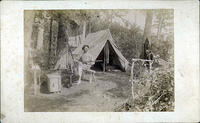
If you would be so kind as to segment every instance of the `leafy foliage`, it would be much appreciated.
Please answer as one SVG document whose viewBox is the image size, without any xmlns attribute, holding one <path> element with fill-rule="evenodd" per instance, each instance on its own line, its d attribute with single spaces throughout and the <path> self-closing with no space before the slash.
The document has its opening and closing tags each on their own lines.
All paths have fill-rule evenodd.
<svg viewBox="0 0 200 123">
<path fill-rule="evenodd" d="M 174 111 L 174 71 L 172 66 L 168 66 L 170 67 L 168 69 L 164 69 L 161 67 L 155 69 L 150 75 L 146 74 L 143 75 L 143 77 L 139 78 L 139 80 L 134 83 L 134 92 L 135 96 L 134 101 L 131 94 L 130 96 L 126 102 L 115 109 L 115 111 L 130 111 L 139 112 L 146 111 L 144 112 L 155 111 Z"/>
<path fill-rule="evenodd" d="M 49 66 L 50 68 L 49 62 L 50 58 L 52 62 L 53 60 L 53 64 L 54 62 L 55 64 L 58 59 L 58 56 L 53 56 L 49 57 L 49 52 L 45 50 L 38 50 L 33 53 L 34 54 L 33 57 L 33 61 L 34 63 L 39 65 L 42 70 L 46 70 L 50 69 Z"/>
<path fill-rule="evenodd" d="M 46 12 L 46 15 L 53 18 L 62 24 L 64 28 L 67 28 L 68 36 L 73 36 L 82 34 L 83 26 L 83 22 L 86 22 L 87 25 L 86 30 L 86 35 L 91 32 L 95 32 L 101 30 L 109 28 L 115 41 L 123 55 L 130 61 L 133 58 L 139 57 L 142 51 L 143 42 L 143 30 L 135 23 L 130 23 L 125 17 L 128 11 L 126 10 L 93 10 L 95 11 L 87 10 L 73 10 L 65 11 L 61 10 L 59 11 L 37 11 L 36 16 L 40 18 L 44 18 L 43 16 Z M 173 10 L 154 10 L 153 13 L 154 18 L 153 21 L 153 29 L 157 30 L 157 34 L 152 33 L 152 49 L 155 54 L 159 54 L 163 59 L 168 60 L 173 51 L 169 51 L 169 49 L 172 49 L 173 39 Z M 140 11 L 145 15 L 146 11 Z M 163 34 L 165 38 L 162 38 Z M 161 38 L 158 38 L 158 34 L 159 36 Z"/>
<path fill-rule="evenodd" d="M 159 43 L 153 43 L 152 46 L 152 50 L 154 53 L 155 54 L 159 54 L 159 56 L 163 59 L 167 61 L 172 61 L 173 59 L 173 53 L 174 55 L 173 50 L 173 43 L 170 41 L 164 41 L 158 40 L 160 41 L 156 41 Z"/>
</svg>

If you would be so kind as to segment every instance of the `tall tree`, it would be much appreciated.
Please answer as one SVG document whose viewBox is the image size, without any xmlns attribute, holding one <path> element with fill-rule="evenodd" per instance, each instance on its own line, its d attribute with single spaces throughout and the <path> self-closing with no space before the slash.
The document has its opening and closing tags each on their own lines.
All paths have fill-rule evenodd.
<svg viewBox="0 0 200 123">
<path fill-rule="evenodd" d="M 151 29 L 152 25 L 153 13 L 151 10 L 147 10 L 149 11 L 146 11 L 145 25 L 144 31 L 143 38 L 144 41 L 148 38 L 150 42 L 151 45 Z"/>
<path fill-rule="evenodd" d="M 27 68 L 28 62 L 33 62 L 30 60 L 33 60 L 29 57 L 31 57 L 30 49 L 32 48 L 31 44 L 33 43 L 32 35 L 33 33 L 33 29 L 35 14 L 35 12 L 31 11 L 25 11 L 24 14 L 24 20 L 25 18 L 24 22 L 25 20 L 24 27 L 24 34 L 25 32 L 24 37 L 25 42 L 24 40 L 25 51 L 24 53 L 25 59 L 25 63 L 24 61 L 26 69 L 30 68 L 28 66 Z M 26 75 L 26 72 L 25 73 Z"/>
<path fill-rule="evenodd" d="M 148 41 L 148 45 L 152 46 L 151 45 L 151 32 L 152 24 L 153 14 L 152 10 L 148 10 L 146 11 L 145 26 L 143 36 L 143 44 L 144 44 L 142 48 L 140 49 L 142 49 L 140 57 L 144 59 L 145 58 L 145 54 L 146 50 L 145 47 L 145 43 L 144 42 Z"/>
<path fill-rule="evenodd" d="M 153 22 L 153 26 L 154 30 L 156 30 L 154 38 L 154 44 L 153 44 L 154 49 L 153 49 L 155 54 L 156 53 L 160 55 L 160 57 L 167 61 L 169 60 L 173 60 L 173 45 L 174 37 L 173 39 L 174 31 L 173 33 L 174 25 L 174 16 L 173 11 L 172 9 L 168 10 L 164 9 L 166 10 L 158 10 L 153 12 L 155 12 L 154 17 L 155 17 Z"/>
<path fill-rule="evenodd" d="M 154 27 L 158 28 L 157 29 L 157 32 L 156 36 L 159 41 L 161 34 L 165 31 L 172 30 L 174 30 L 170 28 L 173 27 L 173 11 L 171 10 L 161 10 L 159 11 L 155 11 L 155 18 Z"/>
</svg>

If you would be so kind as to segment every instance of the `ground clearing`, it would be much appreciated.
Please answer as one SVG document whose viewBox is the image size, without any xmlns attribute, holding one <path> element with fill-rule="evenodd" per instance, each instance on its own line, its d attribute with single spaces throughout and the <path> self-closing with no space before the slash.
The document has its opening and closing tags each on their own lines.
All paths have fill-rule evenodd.
<svg viewBox="0 0 200 123">
<path fill-rule="evenodd" d="M 24 110 L 27 112 L 91 112 L 89 111 L 98 112 L 109 112 L 114 111 L 114 108 L 124 103 L 128 96 L 131 88 L 131 83 L 128 82 L 129 77 L 126 73 L 122 72 L 107 72 L 105 73 L 101 72 L 97 72 L 96 75 L 97 81 L 94 83 L 89 83 L 88 81 L 84 81 L 79 85 L 74 85 L 73 87 L 69 88 L 63 88 L 61 94 L 48 94 L 42 93 L 36 96 L 35 97 L 32 93 L 31 88 L 25 88 L 30 90 L 29 91 L 25 91 L 25 96 L 24 103 L 25 101 Z"/>
</svg>

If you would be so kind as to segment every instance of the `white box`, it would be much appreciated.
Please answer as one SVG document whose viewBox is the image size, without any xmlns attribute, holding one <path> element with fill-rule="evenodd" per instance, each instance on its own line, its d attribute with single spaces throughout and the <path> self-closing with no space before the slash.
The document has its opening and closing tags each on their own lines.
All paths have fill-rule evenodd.
<svg viewBox="0 0 200 123">
<path fill-rule="evenodd" d="M 61 81 L 61 74 L 57 72 L 55 72 L 53 73 L 47 74 L 49 80 L 48 83 L 47 82 L 49 92 L 60 92 L 62 88 Z"/>
</svg>

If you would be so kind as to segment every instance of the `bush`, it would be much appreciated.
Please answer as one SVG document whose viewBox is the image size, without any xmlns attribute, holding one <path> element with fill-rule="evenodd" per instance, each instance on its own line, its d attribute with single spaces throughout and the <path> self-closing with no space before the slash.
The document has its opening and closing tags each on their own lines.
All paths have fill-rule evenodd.
<svg viewBox="0 0 200 123">
<path fill-rule="evenodd" d="M 154 39 L 154 42 L 152 44 L 152 50 L 156 55 L 159 54 L 159 56 L 163 59 L 167 61 L 171 61 L 169 60 L 174 61 L 172 60 L 173 58 L 173 42 L 171 41 L 166 41 Z"/>
<path fill-rule="evenodd" d="M 168 69 L 164 69 L 160 67 L 161 68 L 158 68 L 154 69 L 150 75 L 145 75 L 139 79 L 137 83 L 134 83 L 134 94 L 135 96 L 134 101 L 131 94 L 131 90 L 129 91 L 130 95 L 126 102 L 115 109 L 115 111 L 126 111 L 139 112 L 143 111 L 147 112 L 152 111 L 174 111 L 174 72 L 173 67 L 169 67 Z M 127 106 L 128 104 L 128 108 Z"/>
</svg>

